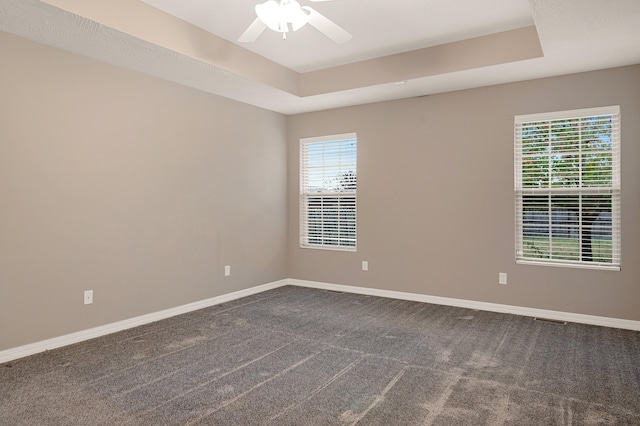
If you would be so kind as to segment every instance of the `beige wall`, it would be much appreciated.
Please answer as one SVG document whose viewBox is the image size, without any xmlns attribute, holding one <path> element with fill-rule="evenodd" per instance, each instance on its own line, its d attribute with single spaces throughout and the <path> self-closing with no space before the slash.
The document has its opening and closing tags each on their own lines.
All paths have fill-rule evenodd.
<svg viewBox="0 0 640 426">
<path fill-rule="evenodd" d="M 0 350 L 70 333 L 286 278 L 287 211 L 286 206 L 286 116 L 206 94 L 0 33 L 0 217 Z M 95 303 L 84 307 L 82 302 L 84 289 L 94 289 Z M 222 276 L 226 264 L 232 267 L 231 278 Z"/>
<path fill-rule="evenodd" d="M 293 116 L 288 119 L 289 166 L 289 276 L 293 278 L 561 311 L 634 320 L 640 320 L 640 82 L 640 65 L 622 68 L 483 88 Z M 513 115 L 601 106 L 620 105 L 622 117 L 622 272 L 516 265 L 514 259 Z M 356 132 L 358 137 L 358 249 L 355 253 L 298 248 L 298 138 Z M 498 272 L 508 272 L 509 285 L 498 284 Z M 369 272 L 361 271 L 361 260 L 369 260 Z"/>
<path fill-rule="evenodd" d="M 303 279 L 636 320 L 640 320 L 640 219 L 640 66 L 629 67 L 287 117 L 98 62 L 0 33 L 0 185 L 0 351 L 289 277 Z M 611 272 L 515 265 L 513 251 L 513 115 L 618 104 L 622 109 L 623 239 L 623 271 Z M 298 249 L 298 138 L 357 131 L 359 140 L 358 249 L 356 253 Z M 86 288 L 95 290 L 95 303 L 84 307 L 81 295 Z M 497 285 L 498 271 L 510 274 L 508 286 Z M 232 277 L 223 277 L 223 266 L 232 265 Z M 360 261 L 369 260 L 369 272 L 360 271 Z"/>
</svg>

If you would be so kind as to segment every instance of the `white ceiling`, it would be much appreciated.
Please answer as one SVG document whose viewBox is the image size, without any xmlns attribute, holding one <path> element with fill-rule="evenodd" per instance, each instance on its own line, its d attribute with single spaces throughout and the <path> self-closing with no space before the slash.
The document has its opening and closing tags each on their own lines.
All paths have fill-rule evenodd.
<svg viewBox="0 0 640 426">
<path fill-rule="evenodd" d="M 300 5 L 310 6 L 352 34 L 354 38 L 343 44 L 337 44 L 309 25 L 289 34 L 285 41 L 277 32 L 266 31 L 253 43 L 238 43 L 243 47 L 298 72 L 305 72 L 417 49 L 532 25 L 533 20 L 528 0 L 341 0 L 314 2 L 299 0 Z M 232 42 L 236 42 L 239 36 L 256 17 L 254 6 L 266 0 L 141 0 L 146 3 Z"/>
<path fill-rule="evenodd" d="M 353 34 L 353 40 L 338 46 L 311 27 L 304 27 L 283 41 L 280 35 L 267 29 L 256 42 L 248 45 L 234 42 L 255 17 L 253 6 L 263 0 L 143 0 L 13 0 L 0 0 L 0 30 L 116 65 L 129 68 L 201 90 L 286 114 L 291 114 L 429 94 L 640 63 L 640 0 L 337 0 L 330 2 L 299 1 L 314 8 Z M 515 58 L 508 55 L 501 61 L 468 60 L 495 55 L 490 49 L 518 49 L 518 45 L 488 44 L 485 35 L 527 27 L 534 24 L 542 49 L 541 54 Z M 304 83 L 323 76 L 330 81 L 322 91 L 304 90 Z M 215 46 L 223 54 L 209 55 L 206 46 Z M 393 79 L 407 74 L 406 84 L 397 85 Z M 208 31 L 202 36 L 183 20 Z M 471 38 L 471 44 L 451 43 Z M 391 65 L 398 67 L 391 72 L 383 68 Z M 437 66 L 447 62 L 458 66 Z"/>
</svg>

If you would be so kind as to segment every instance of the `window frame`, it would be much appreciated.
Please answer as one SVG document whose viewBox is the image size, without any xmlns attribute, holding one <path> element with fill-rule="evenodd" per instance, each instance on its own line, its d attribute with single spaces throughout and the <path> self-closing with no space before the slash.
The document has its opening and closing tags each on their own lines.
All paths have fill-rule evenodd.
<svg viewBox="0 0 640 426">
<path fill-rule="evenodd" d="M 514 116 L 514 185 L 515 207 L 515 259 L 517 264 L 524 264 L 619 271 L 621 267 L 621 174 L 620 160 L 621 155 L 620 106 L 601 107 Z M 578 122 L 578 152 L 553 147 L 552 130 L 549 131 L 548 142 L 549 146 L 545 153 L 536 157 L 549 157 L 549 165 L 542 168 L 547 172 L 546 187 L 524 186 L 522 125 L 548 122 L 550 127 L 561 125 L 564 120 L 574 120 Z M 611 183 L 603 186 L 599 179 L 592 185 L 582 177 L 588 166 L 588 151 L 581 150 L 585 142 L 581 133 L 591 124 L 582 124 L 581 119 L 598 117 L 611 116 Z M 606 199 L 610 195 L 611 227 L 611 249 L 610 262 L 583 259 L 584 249 L 582 232 L 584 228 L 583 203 L 602 196 Z M 554 197 L 561 200 L 573 197 L 578 200 L 578 219 L 573 226 L 581 232 L 577 239 L 579 260 L 565 260 L 561 255 L 553 253 L 552 248 L 554 236 L 553 213 Z M 546 195 L 549 208 L 546 221 L 539 222 L 541 227 L 546 227 L 549 241 L 548 258 L 529 257 L 524 249 L 525 229 L 524 212 L 525 198 L 534 199 L 537 194 L 542 200 Z M 563 176 L 570 175 L 558 166 L 552 166 L 552 157 L 572 156 L 579 156 L 578 186 L 554 185 L 552 177 L 556 173 Z M 589 252 L 594 239 L 590 236 Z M 530 154 L 529 159 L 541 160 Z M 594 229 L 593 225 L 589 225 L 589 233 Z M 563 142 L 555 142 L 561 146 Z"/>
<path fill-rule="evenodd" d="M 316 137 L 301 138 L 299 144 L 299 248 L 344 251 L 353 252 L 357 251 L 357 133 L 352 133 L 341 134 Z M 313 191 L 308 189 L 310 165 L 307 161 L 309 147 L 313 145 L 318 146 L 331 143 L 345 143 L 354 144 L 355 158 L 350 162 L 354 154 L 350 152 L 344 163 L 347 169 L 343 167 L 343 159 L 342 154 L 336 155 L 332 154 L 331 159 L 337 159 L 339 166 L 332 166 L 339 173 L 351 172 L 355 177 L 355 181 L 349 183 L 347 188 L 336 186 L 333 190 Z M 311 197 L 320 198 L 321 231 L 320 236 L 316 236 L 320 243 L 310 243 L 311 238 L 309 214 L 309 201 Z M 337 237 L 325 236 L 331 232 L 324 229 L 331 227 L 327 225 L 325 202 L 327 199 L 337 204 L 338 214 L 333 216 L 334 224 L 337 220 Z M 353 210 L 353 220 L 343 220 L 339 210 L 343 207 Z M 320 167 L 316 166 L 315 170 L 320 172 L 324 178 L 327 166 Z M 342 229 L 345 224 L 350 228 L 344 235 Z M 323 162 L 330 156 L 322 153 Z M 336 240 L 338 244 L 330 244 L 327 242 Z M 352 240 L 354 245 L 343 244 Z"/>
</svg>

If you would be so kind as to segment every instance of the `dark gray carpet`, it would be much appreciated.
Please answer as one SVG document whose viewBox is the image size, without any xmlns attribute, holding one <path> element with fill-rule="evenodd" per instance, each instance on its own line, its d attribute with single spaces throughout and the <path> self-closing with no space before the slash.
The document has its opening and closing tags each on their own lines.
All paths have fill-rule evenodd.
<svg viewBox="0 0 640 426">
<path fill-rule="evenodd" d="M 374 297 L 285 286 L 275 290 L 0 365 L 0 425 L 478 425 L 640 425 L 640 332 L 575 324 L 561 325 L 536 321 L 531 318 Z"/>
</svg>

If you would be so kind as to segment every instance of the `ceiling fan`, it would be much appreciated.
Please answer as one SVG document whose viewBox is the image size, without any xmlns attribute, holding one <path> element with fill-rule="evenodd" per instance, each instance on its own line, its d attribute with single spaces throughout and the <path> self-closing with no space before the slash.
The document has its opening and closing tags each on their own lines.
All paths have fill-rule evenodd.
<svg viewBox="0 0 640 426">
<path fill-rule="evenodd" d="M 352 35 L 332 21 L 309 6 L 301 6 L 297 0 L 267 0 L 266 2 L 256 5 L 255 10 L 258 17 L 249 26 L 239 38 L 238 42 L 252 42 L 256 40 L 266 28 L 282 33 L 285 40 L 288 31 L 295 31 L 308 23 L 329 38 L 337 43 L 344 43 L 352 38 Z M 332 0 L 308 0 L 312 2 L 329 1 Z"/>
</svg>

